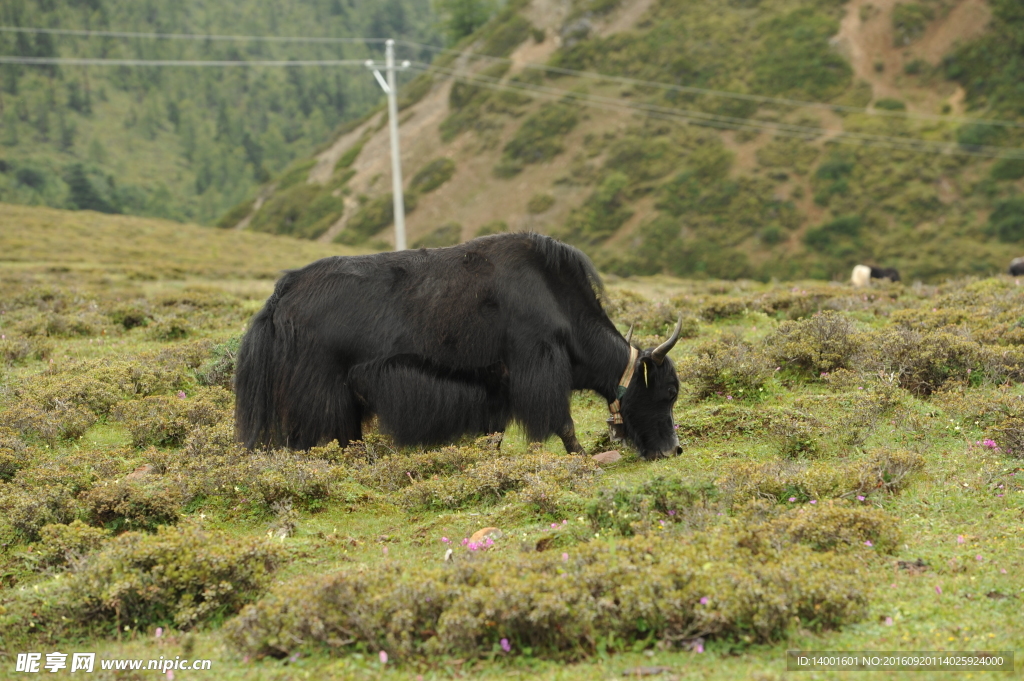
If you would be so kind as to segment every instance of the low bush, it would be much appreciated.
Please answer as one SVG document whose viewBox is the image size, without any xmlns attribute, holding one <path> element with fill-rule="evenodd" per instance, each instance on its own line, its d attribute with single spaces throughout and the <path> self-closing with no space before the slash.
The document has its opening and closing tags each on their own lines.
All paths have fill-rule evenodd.
<svg viewBox="0 0 1024 681">
<path fill-rule="evenodd" d="M 891 327 L 865 337 L 865 344 L 871 348 L 866 360 L 867 368 L 895 376 L 900 386 L 917 396 L 928 396 L 948 381 L 955 380 L 977 384 L 985 380 L 987 363 L 991 353 L 978 343 L 961 335 L 943 331 L 930 331 L 920 332 L 901 327 Z"/>
<path fill-rule="evenodd" d="M 696 347 L 692 354 L 678 360 L 677 369 L 680 381 L 691 385 L 696 399 L 703 399 L 716 395 L 733 399 L 757 399 L 773 376 L 773 369 L 762 352 L 749 343 L 737 337 L 728 337 L 717 340 L 704 342 Z"/>
<path fill-rule="evenodd" d="M 861 346 L 861 341 L 850 319 L 840 312 L 826 311 L 800 321 L 785 321 L 764 341 L 766 354 L 771 362 L 779 366 L 790 367 L 813 377 L 840 369 L 849 369 Z"/>
<path fill-rule="evenodd" d="M 162 481 L 144 483 L 140 481 L 123 479 L 115 482 L 99 484 L 80 495 L 79 501 L 91 524 L 117 533 L 129 530 L 153 531 L 159 526 L 177 523 L 182 498 L 177 487 L 168 485 Z"/>
<path fill-rule="evenodd" d="M 826 500 L 816 504 L 804 504 L 784 512 L 769 522 L 766 531 L 773 535 L 782 535 L 802 544 L 806 544 L 817 551 L 848 550 L 869 546 L 881 553 L 893 554 L 898 547 L 901 536 L 897 520 L 880 509 L 868 506 L 861 502 Z"/>
<path fill-rule="evenodd" d="M 438 158 L 428 163 L 415 174 L 410 183 L 410 190 L 421 194 L 433 191 L 449 180 L 454 174 L 456 168 L 454 162 L 447 158 Z"/>
<path fill-rule="evenodd" d="M 91 412 L 79 406 L 59 403 L 50 409 L 43 409 L 27 401 L 21 401 L 5 411 L 4 417 L 7 424 L 24 435 L 37 437 L 52 445 L 61 440 L 78 440 L 97 421 L 97 417 Z"/>
<path fill-rule="evenodd" d="M 24 541 L 37 541 L 44 526 L 54 524 L 68 524 L 77 518 L 78 510 L 73 491 L 66 486 L 58 484 L 34 487 L 30 490 L 13 484 L 8 484 L 0 488 L 0 517 Z"/>
<path fill-rule="evenodd" d="M 242 335 L 237 335 L 225 342 L 217 345 L 212 349 L 210 358 L 203 363 L 196 371 L 196 376 L 200 384 L 206 386 L 217 386 L 227 389 L 231 388 L 235 367 L 236 358 Z"/>
<path fill-rule="evenodd" d="M 532 196 L 527 203 L 527 211 L 531 214 L 540 214 L 545 212 L 553 206 L 555 199 L 551 194 L 545 193 L 539 193 Z"/>
<path fill-rule="evenodd" d="M 266 540 L 243 538 L 189 524 L 175 527 L 160 527 L 155 534 L 128 532 L 108 542 L 100 551 L 87 555 L 66 577 L 34 593 L 30 591 L 10 604 L 7 615 L 0 617 L 0 632 L 10 633 L 27 629 L 53 634 L 62 630 L 88 630 L 91 635 L 113 635 L 124 626 L 145 629 L 158 625 L 189 629 L 202 622 L 231 615 L 259 595 L 279 562 L 280 551 Z"/>
<path fill-rule="evenodd" d="M 824 499 L 851 499 L 880 492 L 897 493 L 907 485 L 912 474 L 923 468 L 925 460 L 921 455 L 903 450 L 881 450 L 873 453 L 863 460 L 846 462 L 838 465 L 834 462 L 816 462 L 806 466 L 779 460 L 760 463 L 739 463 L 729 468 L 715 483 L 734 506 L 753 499 L 768 499 L 778 503 L 816 501 Z"/>
<path fill-rule="evenodd" d="M 110 535 L 106 530 L 92 527 L 77 519 L 69 524 L 53 524 L 42 527 L 39 532 L 40 539 L 34 548 L 36 549 L 34 559 L 39 568 L 61 568 L 78 563 L 87 554 L 98 549 Z"/>
<path fill-rule="evenodd" d="M 678 477 L 658 476 L 635 487 L 615 487 L 602 489 L 585 502 L 586 517 L 595 531 L 611 530 L 624 536 L 631 536 L 635 534 L 649 534 L 653 528 L 666 523 L 685 523 L 691 529 L 702 527 L 711 508 L 717 508 L 718 491 L 711 482 L 687 480 Z"/>
<path fill-rule="evenodd" d="M 575 547 L 560 556 L 556 551 L 533 553 L 489 551 L 459 556 L 451 566 L 389 564 L 378 570 L 347 570 L 288 583 L 241 613 L 227 625 L 228 640 L 245 654 L 284 657 L 301 648 L 325 649 L 338 655 L 351 650 L 384 650 L 398 659 L 437 654 L 465 657 L 487 656 L 506 638 L 514 653 L 573 660 L 604 651 L 643 648 L 662 640 L 667 646 L 702 636 L 763 643 L 784 638 L 793 625 L 827 630 L 861 618 L 866 612 L 868 591 L 856 557 L 820 551 L 780 539 L 773 547 L 773 537 L 731 523 L 681 541 L 676 537 L 640 536 L 610 544 L 593 542 Z"/>
<path fill-rule="evenodd" d="M 512 139 L 504 147 L 502 159 L 495 171 L 499 177 L 510 177 L 521 171 L 523 165 L 548 161 L 563 151 L 561 139 L 575 127 L 579 120 L 577 109 L 565 103 L 545 103 L 540 109 L 525 120 Z"/>
<path fill-rule="evenodd" d="M 470 503 L 492 503 L 499 500 L 507 493 L 522 489 L 539 480 L 549 480 L 562 490 L 572 492 L 579 490 L 599 470 L 598 465 L 588 458 L 536 452 L 512 458 L 501 457 L 479 460 L 469 465 L 461 472 L 449 477 L 417 481 L 403 490 L 400 497 L 400 503 L 409 508 L 422 507 L 444 509 L 455 509 Z"/>
<path fill-rule="evenodd" d="M 147 445 L 182 445 L 191 430 L 197 426 L 211 426 L 230 418 L 233 395 L 221 387 L 201 388 L 190 398 L 183 391 L 175 396 L 152 396 L 120 403 L 112 412 L 113 418 L 125 425 L 129 432 L 134 446 L 139 447 Z"/>
</svg>

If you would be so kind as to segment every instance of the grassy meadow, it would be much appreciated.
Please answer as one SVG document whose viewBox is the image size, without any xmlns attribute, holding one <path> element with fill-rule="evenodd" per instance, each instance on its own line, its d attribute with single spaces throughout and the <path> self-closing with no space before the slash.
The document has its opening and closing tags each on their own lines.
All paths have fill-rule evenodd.
<svg viewBox="0 0 1024 681">
<path fill-rule="evenodd" d="M 222 679 L 616 678 L 642 667 L 664 667 L 662 678 L 781 680 L 787 650 L 906 651 L 1024 650 L 1024 348 L 1024 289 L 1011 277 L 957 279 L 936 285 L 880 283 L 866 289 L 818 281 L 775 283 L 608 276 L 605 307 L 621 330 L 635 323 L 640 344 L 651 346 L 683 315 L 685 336 L 672 353 L 683 387 L 675 412 L 683 454 L 650 463 L 623 447 L 621 461 L 606 465 L 565 453 L 558 438 L 531 445 L 513 428 L 503 437 L 470 438 L 437 449 L 399 449 L 370 425 L 365 442 L 303 451 L 244 452 L 233 441 L 231 374 L 239 337 L 282 269 L 353 250 L 262 234 L 221 231 L 152 220 L 0 205 L 0 678 L 21 678 L 13 663 L 18 652 L 98 652 L 102 658 L 207 658 Z M 608 450 L 605 403 L 592 394 L 576 394 L 572 406 L 580 440 L 591 454 Z M 153 678 L 153 672 L 96 672 L 97 678 Z M 804 672 L 802 679 L 846 678 L 840 672 Z M 950 679 L 949 672 L 916 672 L 914 679 Z M 203 678 L 211 673 L 178 671 L 176 679 Z M 901 672 L 876 672 L 872 678 L 900 678 Z"/>
</svg>

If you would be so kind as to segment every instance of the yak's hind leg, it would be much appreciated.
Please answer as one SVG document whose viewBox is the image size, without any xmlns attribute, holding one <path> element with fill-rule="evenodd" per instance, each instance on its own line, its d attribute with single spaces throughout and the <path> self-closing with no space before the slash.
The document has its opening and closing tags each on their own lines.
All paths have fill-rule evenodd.
<svg viewBox="0 0 1024 681">
<path fill-rule="evenodd" d="M 279 402 L 283 425 L 282 444 L 295 449 L 307 449 L 336 439 L 343 447 L 352 441 L 362 439 L 361 423 L 362 411 L 347 385 L 344 367 L 338 366 L 330 353 L 309 343 L 302 351 L 293 352 L 279 365 L 287 368 L 281 382 Z"/>
<path fill-rule="evenodd" d="M 490 367 L 479 370 L 455 371 L 445 370 L 411 357 L 406 357 L 358 365 L 352 372 L 353 384 L 357 393 L 365 402 L 368 410 L 379 417 L 382 430 L 394 438 L 398 445 L 437 444 L 449 442 L 465 434 L 483 434 L 504 431 L 508 421 L 507 400 L 503 393 L 500 367 Z"/>
<path fill-rule="evenodd" d="M 513 418 L 523 425 L 530 441 L 541 441 L 553 434 L 559 435 L 567 451 L 571 453 L 581 453 L 585 451 L 576 438 L 570 407 L 572 387 L 572 378 L 568 354 L 561 346 L 551 343 L 541 342 L 528 355 L 517 357 L 510 380 L 510 392 Z"/>
<path fill-rule="evenodd" d="M 586 455 L 586 451 L 576 437 L 574 423 L 571 417 L 558 433 L 567 452 Z"/>
</svg>

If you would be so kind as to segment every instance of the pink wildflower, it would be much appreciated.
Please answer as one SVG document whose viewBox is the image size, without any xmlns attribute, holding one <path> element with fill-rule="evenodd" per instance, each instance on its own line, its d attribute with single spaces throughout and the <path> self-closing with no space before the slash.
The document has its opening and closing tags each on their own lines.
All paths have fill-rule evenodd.
<svg viewBox="0 0 1024 681">
<path fill-rule="evenodd" d="M 984 561 L 983 560 L 983 556 L 981 554 L 977 554 L 979 555 L 976 555 L 976 560 L 980 562 Z"/>
<path fill-rule="evenodd" d="M 936 593 L 940 595 L 942 594 L 942 591 L 941 586 L 936 585 L 935 588 Z"/>
<path fill-rule="evenodd" d="M 866 540 L 864 543 L 864 545 L 868 547 L 872 547 L 873 545 L 872 541 L 870 540 Z"/>
<path fill-rule="evenodd" d="M 388 655 L 386 651 L 382 650 L 379 653 L 379 657 L 381 664 L 387 664 L 388 662 Z"/>
<path fill-rule="evenodd" d="M 885 618 L 885 625 L 888 626 L 893 626 L 893 618 L 890 616 Z"/>
<path fill-rule="evenodd" d="M 959 544 L 963 544 L 965 543 L 965 539 L 964 535 L 958 535 L 957 539 L 957 543 Z"/>
<path fill-rule="evenodd" d="M 563 562 L 568 562 L 569 557 L 568 553 L 563 552 L 561 555 L 561 558 Z"/>
<path fill-rule="evenodd" d="M 181 399 L 185 399 L 187 396 L 184 390 L 179 390 L 177 394 L 177 397 Z"/>
<path fill-rule="evenodd" d="M 709 599 L 706 595 L 699 600 L 700 604 L 705 605 L 709 604 Z"/>
<path fill-rule="evenodd" d="M 792 503 L 796 501 L 796 497 L 790 497 L 789 500 L 790 503 Z"/>
<path fill-rule="evenodd" d="M 158 638 L 162 637 L 163 631 L 162 627 L 157 627 L 155 631 L 155 637 Z"/>
<path fill-rule="evenodd" d="M 502 638 L 500 642 L 500 646 L 505 653 L 509 653 L 511 651 L 511 647 L 510 643 L 507 638 Z"/>
<path fill-rule="evenodd" d="M 442 543 L 448 544 L 451 540 L 450 539 L 446 537 L 442 537 L 441 539 Z"/>
<path fill-rule="evenodd" d="M 858 501 L 865 501 L 865 496 L 861 495 L 858 495 L 857 497 Z"/>
</svg>

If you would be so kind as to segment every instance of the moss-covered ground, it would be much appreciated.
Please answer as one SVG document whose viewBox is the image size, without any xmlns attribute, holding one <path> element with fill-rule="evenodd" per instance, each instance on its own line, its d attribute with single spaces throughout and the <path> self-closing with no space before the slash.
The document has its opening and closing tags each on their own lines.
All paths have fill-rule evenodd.
<svg viewBox="0 0 1024 681">
<path fill-rule="evenodd" d="M 675 411 L 684 453 L 649 463 L 624 447 L 622 461 L 600 467 L 565 453 L 557 439 L 531 445 L 513 428 L 500 443 L 469 438 L 446 449 L 397 451 L 373 431 L 364 446 L 251 454 L 231 443 L 230 378 L 235 339 L 272 289 L 274 271 L 339 251 L 315 244 L 146 221 L 0 206 L 0 495 L 0 678 L 18 678 L 13 661 L 18 652 L 91 651 L 115 658 L 205 657 L 223 679 L 424 678 L 610 679 L 638 667 L 667 667 L 663 678 L 784 678 L 786 650 L 1013 650 L 1024 654 L 1024 397 L 1024 291 L 1013 278 L 964 279 L 933 286 L 688 281 L 664 277 L 608 279 L 606 309 L 622 330 L 635 323 L 638 342 L 650 346 L 683 314 L 686 336 L 672 353 L 684 388 Z M 589 452 L 605 451 L 607 407 L 591 394 L 573 396 L 577 433 Z M 461 541 L 486 526 L 503 532 L 474 551 Z M 841 672 L 804 672 L 806 678 L 846 678 Z M 914 679 L 952 678 L 950 673 L 915 672 Z M 205 673 L 180 671 L 175 678 L 202 678 Z"/>
</svg>

